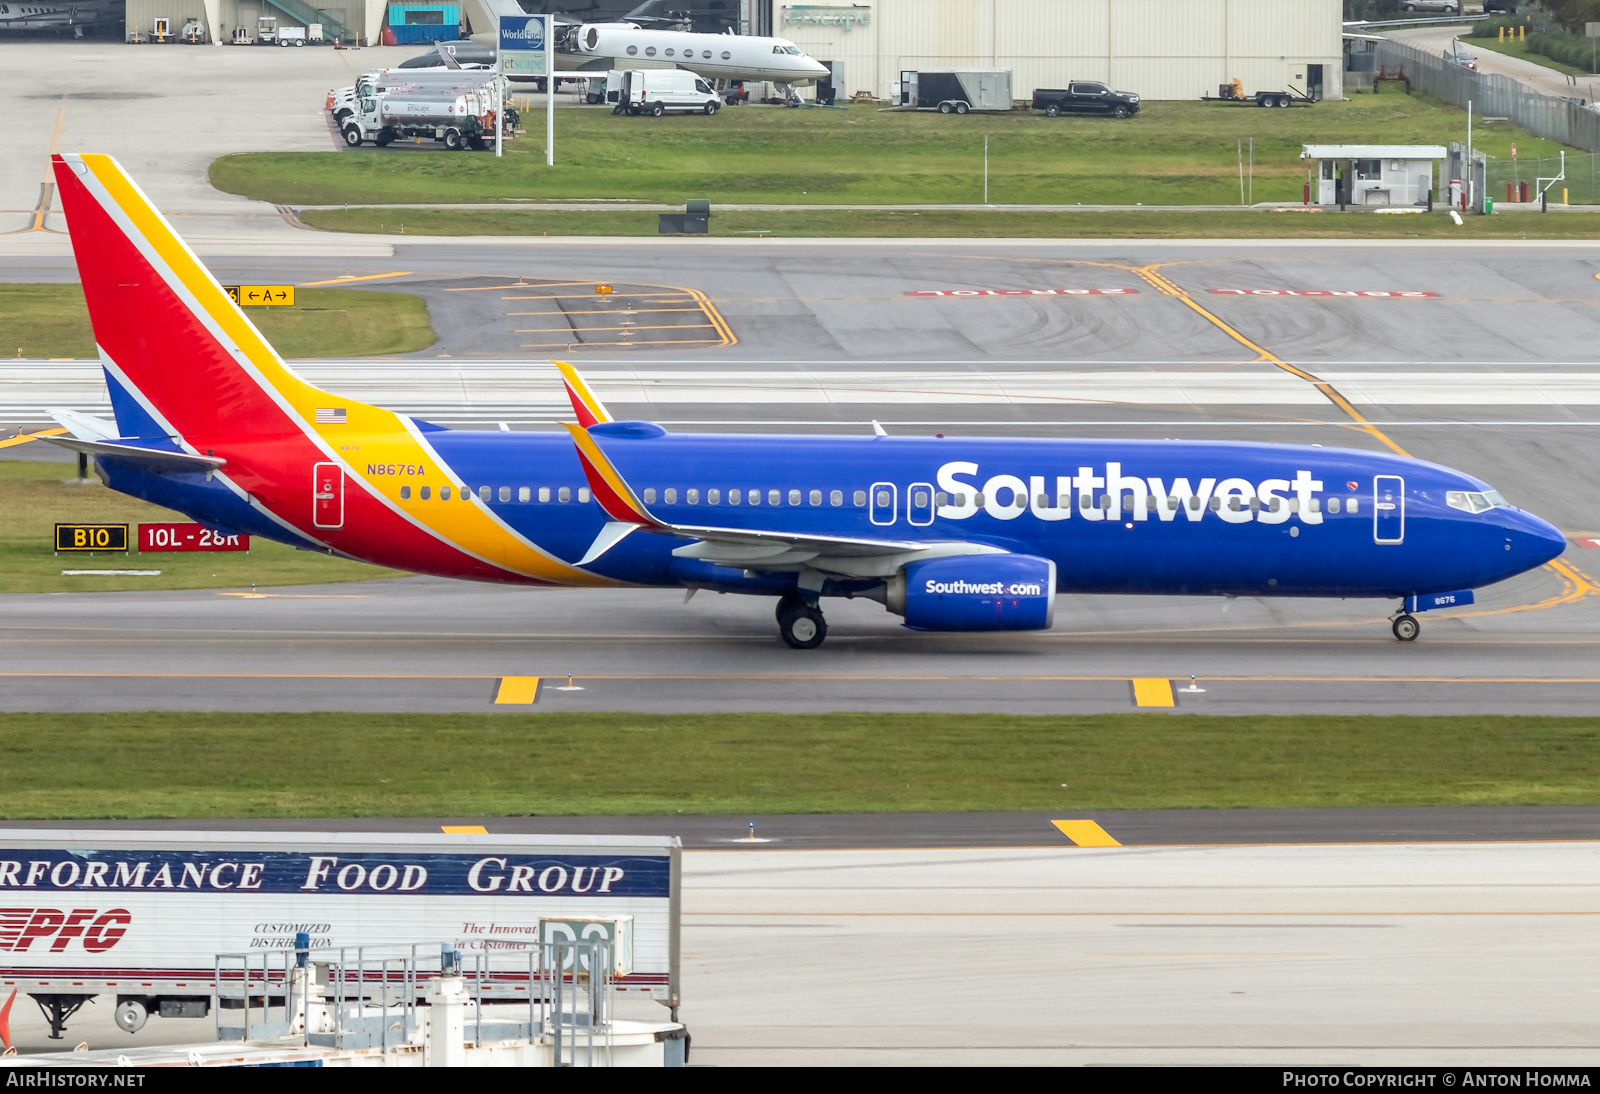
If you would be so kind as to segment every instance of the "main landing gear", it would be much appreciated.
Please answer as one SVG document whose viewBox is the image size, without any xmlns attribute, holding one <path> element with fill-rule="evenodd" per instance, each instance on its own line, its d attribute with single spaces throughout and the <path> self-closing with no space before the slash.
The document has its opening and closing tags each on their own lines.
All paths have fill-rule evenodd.
<svg viewBox="0 0 1600 1094">
<path fill-rule="evenodd" d="M 1412 615 L 1403 612 L 1392 619 L 1392 631 L 1397 640 L 1405 642 L 1415 641 L 1420 632 L 1420 622 Z"/>
<path fill-rule="evenodd" d="M 781 637 L 788 646 L 797 649 L 814 649 L 821 645 L 826 638 L 827 628 L 823 614 L 815 597 L 805 597 L 791 593 L 779 598 L 775 612 Z"/>
</svg>

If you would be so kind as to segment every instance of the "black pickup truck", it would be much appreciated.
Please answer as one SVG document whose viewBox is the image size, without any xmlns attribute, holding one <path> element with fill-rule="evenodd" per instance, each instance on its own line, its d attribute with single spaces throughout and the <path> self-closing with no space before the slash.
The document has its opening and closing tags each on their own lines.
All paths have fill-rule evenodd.
<svg viewBox="0 0 1600 1094">
<path fill-rule="evenodd" d="M 1047 116 L 1056 117 L 1064 113 L 1101 114 L 1124 119 L 1140 111 L 1140 100 L 1137 94 L 1113 90 L 1105 84 L 1096 82 L 1073 82 L 1065 89 L 1037 89 L 1033 93 L 1032 109 L 1043 111 Z"/>
</svg>

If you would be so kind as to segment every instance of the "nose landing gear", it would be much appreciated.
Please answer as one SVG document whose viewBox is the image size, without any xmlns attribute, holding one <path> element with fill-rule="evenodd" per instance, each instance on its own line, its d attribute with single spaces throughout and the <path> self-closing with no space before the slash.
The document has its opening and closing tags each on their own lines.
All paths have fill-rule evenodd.
<svg viewBox="0 0 1600 1094">
<path fill-rule="evenodd" d="M 1397 640 L 1405 642 L 1415 641 L 1420 632 L 1420 622 L 1412 615 L 1403 612 L 1392 619 L 1392 631 Z"/>
<path fill-rule="evenodd" d="M 779 599 L 775 612 L 781 638 L 789 647 L 797 649 L 814 649 L 821 645 L 826 638 L 827 626 L 822 612 L 815 598 L 808 598 L 793 594 L 787 594 Z"/>
</svg>

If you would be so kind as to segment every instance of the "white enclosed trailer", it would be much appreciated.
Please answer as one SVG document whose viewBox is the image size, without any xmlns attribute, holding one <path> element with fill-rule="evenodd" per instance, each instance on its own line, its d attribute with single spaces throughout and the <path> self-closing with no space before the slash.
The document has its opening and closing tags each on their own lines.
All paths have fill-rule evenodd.
<svg viewBox="0 0 1600 1094">
<path fill-rule="evenodd" d="M 0 1001 L 16 992 L 35 998 L 58 1037 L 72 1013 L 94 996 L 115 996 L 120 1023 L 137 1029 L 139 1013 L 200 1018 L 214 1005 L 217 955 L 295 947 L 367 947 L 450 942 L 468 958 L 501 956 L 524 965 L 537 944 L 541 920 L 632 918 L 631 970 L 617 979 L 616 991 L 645 994 L 676 1011 L 679 1004 L 680 841 L 675 837 L 536 836 L 9 830 L 0 833 Z M 509 1000 L 527 1000 L 536 985 L 498 978 L 496 991 Z"/>
</svg>

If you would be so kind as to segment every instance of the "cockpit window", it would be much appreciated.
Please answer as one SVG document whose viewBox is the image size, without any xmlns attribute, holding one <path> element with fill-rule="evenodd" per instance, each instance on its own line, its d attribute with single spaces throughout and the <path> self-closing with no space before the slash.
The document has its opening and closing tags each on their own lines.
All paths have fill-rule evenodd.
<svg viewBox="0 0 1600 1094">
<path fill-rule="evenodd" d="M 783 48 L 785 52 L 791 55 L 799 56 L 803 55 L 802 51 L 798 48 L 794 46 L 787 46 Z"/>
<path fill-rule="evenodd" d="M 1450 507 L 1474 514 L 1484 512 L 1490 509 L 1500 507 L 1509 507 L 1509 503 L 1496 491 L 1479 492 L 1449 491 L 1446 496 L 1447 503 Z"/>
</svg>

